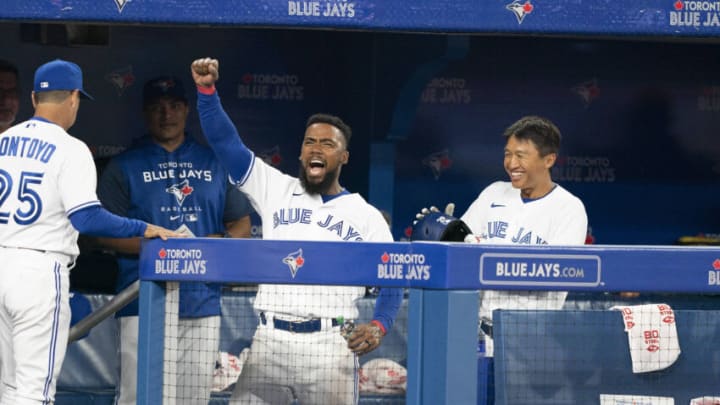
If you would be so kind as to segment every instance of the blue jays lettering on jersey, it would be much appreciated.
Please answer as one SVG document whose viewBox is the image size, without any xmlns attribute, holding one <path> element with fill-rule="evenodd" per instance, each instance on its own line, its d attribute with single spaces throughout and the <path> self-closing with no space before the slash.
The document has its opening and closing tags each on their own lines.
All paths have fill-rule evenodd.
<svg viewBox="0 0 720 405">
<path fill-rule="evenodd" d="M 228 174 L 215 158 L 211 150 L 197 142 L 187 135 L 184 143 L 173 152 L 168 152 L 145 137 L 135 146 L 111 160 L 102 176 L 98 193 L 102 202 L 109 210 L 118 214 L 139 219 L 171 229 L 185 225 L 198 237 L 224 232 L 224 223 L 238 219 L 250 213 L 252 209 L 246 197 L 227 182 Z M 181 283 L 180 296 L 180 317 L 199 317 L 219 314 L 219 287 L 195 283 Z M 119 259 L 120 273 L 117 286 L 119 292 L 138 278 L 138 262 L 136 257 L 124 256 Z M 119 312 L 119 316 L 137 315 L 137 300 Z"/>
<path fill-rule="evenodd" d="M 324 228 L 340 237 L 344 241 L 362 241 L 363 239 L 360 233 L 350 224 L 346 224 L 344 220 L 339 218 L 332 214 L 329 214 L 324 218 L 313 223 L 321 228 Z M 293 224 L 297 223 L 302 224 L 312 224 L 311 219 L 313 215 L 313 210 L 305 208 L 288 208 L 290 209 L 281 208 L 273 213 L 273 228 L 280 226 Z"/>
<path fill-rule="evenodd" d="M 584 243 L 587 227 L 587 217 L 584 206 L 580 200 L 558 184 L 546 195 L 538 199 L 528 200 L 522 198 L 520 190 L 513 187 L 511 183 L 498 181 L 486 187 L 461 218 L 476 234 L 482 237 L 483 243 L 504 244 L 580 244 Z"/>
</svg>

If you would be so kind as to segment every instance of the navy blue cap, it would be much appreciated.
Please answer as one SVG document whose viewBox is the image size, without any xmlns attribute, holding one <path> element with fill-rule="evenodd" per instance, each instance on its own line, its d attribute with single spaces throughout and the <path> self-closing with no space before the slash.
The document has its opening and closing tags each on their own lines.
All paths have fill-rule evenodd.
<svg viewBox="0 0 720 405">
<path fill-rule="evenodd" d="M 82 98 L 94 99 L 89 94 L 84 91 L 83 84 L 82 72 L 79 66 L 74 63 L 58 59 L 41 65 L 35 72 L 34 81 L 34 92 L 40 92 L 62 90 L 79 90 Z"/>
<path fill-rule="evenodd" d="M 161 76 L 148 80 L 145 84 L 143 90 L 143 103 L 147 104 L 161 97 L 168 97 L 185 101 L 187 100 L 183 84 L 179 78 L 172 76 Z"/>
</svg>

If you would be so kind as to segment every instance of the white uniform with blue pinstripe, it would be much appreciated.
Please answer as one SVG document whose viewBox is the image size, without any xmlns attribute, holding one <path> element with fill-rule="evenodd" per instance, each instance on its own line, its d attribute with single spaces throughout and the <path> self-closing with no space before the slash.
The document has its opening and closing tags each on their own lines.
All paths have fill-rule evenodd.
<svg viewBox="0 0 720 405">
<path fill-rule="evenodd" d="M 41 119 L 32 119 L 15 126 L 0 135 L 0 356 L 2 363 L 0 398 L 0 405 L 15 405 L 52 403 L 55 393 L 55 383 L 65 355 L 71 314 L 69 307 L 69 267 L 79 252 L 77 244 L 78 233 L 69 221 L 69 215 L 80 209 L 99 203 L 95 193 L 96 171 L 90 151 L 83 142 L 67 134 L 61 127 Z"/>
</svg>

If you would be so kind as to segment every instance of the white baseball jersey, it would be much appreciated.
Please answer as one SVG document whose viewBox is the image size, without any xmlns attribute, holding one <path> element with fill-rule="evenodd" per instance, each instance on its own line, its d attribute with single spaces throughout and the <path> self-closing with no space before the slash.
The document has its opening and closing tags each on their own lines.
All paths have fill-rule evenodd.
<svg viewBox="0 0 720 405">
<path fill-rule="evenodd" d="M 68 217 L 77 210 L 100 203 L 96 195 L 96 171 L 92 156 L 87 146 L 80 140 L 69 135 L 58 125 L 36 118 L 14 126 L 0 135 L 0 246 L 26 248 L 66 254 L 73 259 L 80 253 L 77 244 L 78 233 L 73 227 Z"/>
<path fill-rule="evenodd" d="M 370 205 L 358 194 L 341 195 L 325 203 L 320 195 L 307 194 L 297 178 L 284 174 L 265 163 L 262 159 L 255 158 L 244 179 L 239 180 L 240 189 L 246 193 L 262 220 L 264 239 L 332 241 L 376 241 L 389 242 L 393 240 L 387 223 L 377 209 Z M 256 310 L 305 318 L 334 318 L 340 316 L 350 319 L 357 319 L 358 313 L 355 301 L 365 295 L 364 287 L 296 285 L 263 285 L 259 286 L 255 306 Z M 352 268 L 342 268 L 335 271 L 352 271 Z"/>
<path fill-rule="evenodd" d="M 543 197 L 529 201 L 523 201 L 520 189 L 513 188 L 511 182 L 496 182 L 485 188 L 461 218 L 470 228 L 474 234 L 480 235 L 482 244 L 519 244 L 584 245 L 587 233 L 587 216 L 583 203 L 576 197 L 557 184 L 552 191 Z M 480 316 L 491 318 L 493 309 L 562 309 L 567 292 L 531 291 L 504 291 L 484 290 L 481 295 Z"/>
<path fill-rule="evenodd" d="M 70 313 L 68 299 L 69 273 L 67 265 L 79 254 L 77 243 L 78 234 L 67 217 L 77 210 L 100 203 L 95 195 L 96 173 L 91 154 L 84 143 L 70 136 L 59 126 L 35 117 L 11 128 L 0 135 L 0 260 L 3 264 L 0 269 L 0 355 L 3 359 L 2 381 L 0 385 L 0 404 L 52 403 L 55 392 L 55 385 L 66 351 Z"/>
</svg>

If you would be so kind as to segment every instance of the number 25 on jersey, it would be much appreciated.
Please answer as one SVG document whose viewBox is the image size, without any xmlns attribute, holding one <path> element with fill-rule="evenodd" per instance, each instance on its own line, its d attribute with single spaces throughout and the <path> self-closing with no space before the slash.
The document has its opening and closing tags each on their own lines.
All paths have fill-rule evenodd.
<svg viewBox="0 0 720 405">
<path fill-rule="evenodd" d="M 29 225 L 35 222 L 40 216 L 42 212 L 42 200 L 38 192 L 34 189 L 37 185 L 41 184 L 44 173 L 22 171 L 16 188 L 14 188 L 14 182 L 10 173 L 4 170 L 0 169 L 0 224 L 7 224 L 12 216 L 12 220 L 19 225 Z M 6 203 L 9 198 L 15 198 L 20 202 L 19 207 L 14 212 L 8 211 Z"/>
</svg>

